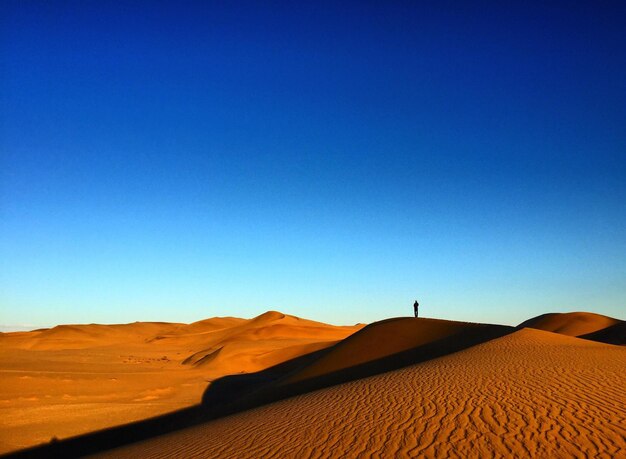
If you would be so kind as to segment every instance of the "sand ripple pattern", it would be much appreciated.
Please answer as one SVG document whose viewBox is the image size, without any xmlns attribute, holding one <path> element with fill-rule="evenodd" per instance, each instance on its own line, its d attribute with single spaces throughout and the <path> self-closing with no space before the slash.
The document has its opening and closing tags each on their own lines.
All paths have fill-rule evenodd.
<svg viewBox="0 0 626 459">
<path fill-rule="evenodd" d="M 526 329 L 452 355 L 380 375 L 313 392 L 109 452 L 112 457 L 304 458 L 353 457 L 452 457 L 462 458 L 493 457 L 594 457 L 605 458 L 626 457 L 626 396 L 624 390 L 626 371 L 626 348 L 587 341 L 537 330 Z"/>
</svg>

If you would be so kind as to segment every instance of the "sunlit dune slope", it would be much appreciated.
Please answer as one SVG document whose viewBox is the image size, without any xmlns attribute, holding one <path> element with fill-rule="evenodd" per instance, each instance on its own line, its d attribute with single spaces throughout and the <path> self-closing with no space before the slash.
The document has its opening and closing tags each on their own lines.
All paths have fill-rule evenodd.
<svg viewBox="0 0 626 459">
<path fill-rule="evenodd" d="M 230 328 L 211 333 L 211 342 L 207 341 L 205 336 L 203 342 L 210 345 L 186 358 L 182 364 L 217 367 L 230 373 L 249 372 L 257 371 L 309 352 L 318 350 L 342 339 L 361 327 L 331 327 L 325 324 L 298 318 L 273 311 L 270 311 L 242 324 L 238 324 Z M 187 343 L 190 336 L 186 335 Z"/>
<path fill-rule="evenodd" d="M 587 335 L 617 324 L 622 321 L 607 316 L 585 312 L 573 312 L 571 313 L 551 313 L 538 316 L 521 323 L 517 328 L 522 328 L 526 327 L 543 330 L 570 336 L 576 336 Z"/>
<path fill-rule="evenodd" d="M 0 334 L 0 453 L 48 441 L 53 437 L 62 438 L 142 419 L 200 403 L 203 393 L 210 382 L 225 375 L 259 371 L 276 364 L 329 346 L 357 331 L 361 326 L 337 327 L 271 311 L 249 320 L 229 317 L 208 319 L 190 324 L 147 322 L 113 325 L 64 325 L 37 331 Z"/>
<path fill-rule="evenodd" d="M 182 324 L 150 322 L 138 322 L 129 324 L 103 325 L 98 324 L 76 325 L 61 325 L 48 329 L 43 329 L 27 332 L 5 333 L 0 338 L 2 347 L 11 347 L 17 349 L 44 350 L 56 350 L 81 349 L 133 342 L 153 336 L 154 334 L 170 332 L 182 326 Z"/>
<path fill-rule="evenodd" d="M 497 457 L 626 457 L 626 397 L 623 388 L 626 348 L 527 328 L 458 352 L 393 371 L 319 390 L 117 449 L 101 455 L 105 457 L 233 457 L 240 458 L 281 457 Z"/>
<path fill-rule="evenodd" d="M 360 365 L 377 361 L 381 359 L 429 344 L 434 345 L 442 340 L 456 337 L 457 344 L 462 345 L 459 341 L 465 338 L 460 333 L 472 331 L 486 336 L 495 329 L 508 328 L 492 325 L 422 318 L 418 319 L 410 318 L 394 318 L 371 324 L 329 349 L 329 351 L 307 367 L 291 375 L 282 382 L 284 384 L 291 383 L 328 374 Z"/>
<path fill-rule="evenodd" d="M 230 328 L 243 323 L 248 322 L 246 319 L 231 317 L 216 317 L 195 322 L 192 323 L 179 328 L 176 332 L 182 334 L 207 333 L 222 329 Z"/>
</svg>

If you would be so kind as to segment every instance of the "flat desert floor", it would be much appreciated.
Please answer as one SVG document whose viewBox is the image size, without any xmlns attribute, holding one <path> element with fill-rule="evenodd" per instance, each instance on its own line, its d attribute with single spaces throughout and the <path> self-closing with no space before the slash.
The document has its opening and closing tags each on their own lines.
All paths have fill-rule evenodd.
<svg viewBox="0 0 626 459">
<path fill-rule="evenodd" d="M 95 434 L 81 439 L 83 450 L 104 457 L 467 457 L 626 457 L 626 396 L 623 389 L 626 373 L 625 322 L 591 313 L 541 315 L 515 327 L 426 319 L 398 318 L 341 330 L 346 336 L 331 345 L 307 344 L 314 353 L 292 352 L 287 359 L 296 364 L 274 371 L 272 378 L 262 378 L 269 370 L 250 375 L 232 376 L 214 381 L 206 393 L 200 410 L 231 404 L 231 412 L 189 425 L 182 425 L 112 449 L 88 447 L 102 441 Z M 221 355 L 209 350 L 194 354 L 188 364 L 218 360 Z M 269 313 L 268 319 L 284 320 L 279 313 Z M 285 315 L 289 322 L 282 334 L 298 319 Z M 34 452 L 50 452 L 44 448 Z"/>
</svg>

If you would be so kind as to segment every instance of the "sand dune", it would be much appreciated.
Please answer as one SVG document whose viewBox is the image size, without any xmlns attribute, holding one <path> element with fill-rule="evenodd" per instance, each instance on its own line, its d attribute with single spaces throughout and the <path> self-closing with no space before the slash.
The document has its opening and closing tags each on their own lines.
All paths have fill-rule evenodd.
<svg viewBox="0 0 626 459">
<path fill-rule="evenodd" d="M 617 345 L 626 345 L 626 321 L 620 321 L 615 324 L 597 331 L 579 336 L 581 338 L 599 342 Z"/>
<path fill-rule="evenodd" d="M 368 326 L 334 346 L 330 351 L 305 368 L 291 375 L 281 383 L 286 384 L 321 376 L 367 363 L 376 361 L 392 355 L 437 342 L 471 330 L 475 330 L 482 334 L 488 335 L 488 330 L 500 327 L 489 325 L 431 319 L 395 318 L 374 323 Z"/>
<path fill-rule="evenodd" d="M 617 457 L 626 455 L 626 397 L 622 388 L 626 363 L 626 347 L 612 345 L 624 343 L 624 321 L 589 313 L 545 314 L 513 327 L 429 319 L 395 318 L 365 326 L 335 327 L 271 311 L 253 319 L 219 318 L 188 324 L 150 324 L 63 326 L 41 331 L 0 335 L 2 387 L 0 445 L 5 451 L 47 439 L 52 435 L 66 436 L 147 417 L 197 403 L 203 390 L 202 405 L 136 424 L 86 435 L 23 453 L 24 457 L 83 455 L 96 452 L 106 457 L 339 457 L 377 456 L 384 457 L 573 457 Z M 74 339 L 83 347 L 64 348 Z"/>
<path fill-rule="evenodd" d="M 358 330 L 362 326 L 336 327 L 271 311 L 249 320 L 228 317 L 207 319 L 190 324 L 142 322 L 116 325 L 63 325 L 44 330 L 0 334 L 0 453 L 48 441 L 53 437 L 63 438 L 150 417 L 200 403 L 204 391 L 210 382 L 225 375 L 259 371 L 276 364 L 329 346 Z"/>
<path fill-rule="evenodd" d="M 620 320 L 598 314 L 582 312 L 573 312 L 571 313 L 554 313 L 544 314 L 528 320 L 520 324 L 519 328 L 527 327 L 572 336 L 588 335 L 619 323 Z"/>
<path fill-rule="evenodd" d="M 108 325 L 91 324 L 85 325 L 61 325 L 48 329 L 37 330 L 29 332 L 7 333 L 0 336 L 3 346 L 19 349 L 42 350 L 82 349 L 97 346 L 103 346 L 136 341 L 140 338 L 146 338 L 158 333 L 170 332 L 183 324 L 139 322 L 130 324 Z"/>
<path fill-rule="evenodd" d="M 185 358 L 183 364 L 205 367 L 209 365 L 220 369 L 220 373 L 237 373 L 258 371 L 302 354 L 323 348 L 335 343 L 360 327 L 332 327 L 320 323 L 282 314 L 271 310 L 245 323 L 210 333 L 210 342 L 207 336 L 202 336 L 202 343 L 211 345 Z M 195 335 L 194 340 L 199 338 Z"/>
<path fill-rule="evenodd" d="M 624 457 L 626 453 L 626 397 L 623 388 L 626 348 L 599 343 L 543 331 L 526 328 L 456 353 L 393 371 L 301 395 L 104 453 L 100 457 L 358 457 L 363 456 L 390 457 Z M 364 354 L 372 351 L 365 342 L 360 350 Z"/>
<path fill-rule="evenodd" d="M 248 322 L 244 319 L 231 317 L 216 317 L 191 323 L 180 328 L 179 333 L 189 334 L 200 333 L 205 333 L 233 327 Z"/>
</svg>

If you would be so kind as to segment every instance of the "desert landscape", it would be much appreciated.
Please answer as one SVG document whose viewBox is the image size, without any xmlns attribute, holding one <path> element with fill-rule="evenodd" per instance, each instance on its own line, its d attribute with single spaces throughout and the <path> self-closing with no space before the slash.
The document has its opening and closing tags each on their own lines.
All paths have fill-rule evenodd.
<svg viewBox="0 0 626 459">
<path fill-rule="evenodd" d="M 363 326 L 337 327 L 271 311 L 252 319 L 216 318 L 190 324 L 140 323 L 121 325 L 78 325 L 0 335 L 2 386 L 2 451 L 29 458 L 57 454 L 65 456 L 97 455 L 111 457 L 357 457 L 370 454 L 385 457 L 475 457 L 496 456 L 557 457 L 570 456 L 617 457 L 626 454 L 626 397 L 622 388 L 626 363 L 626 322 L 597 314 L 578 312 L 537 316 L 515 327 L 420 318 L 394 318 Z M 152 419 L 94 433 L 89 432 L 148 418 Z M 15 452 L 19 449 L 48 441 L 57 439 L 50 444 Z"/>
<path fill-rule="evenodd" d="M 0 0 L 0 456 L 15 458 L 432 458 L 626 458 L 626 2 L 415 2 L 86 1 Z"/>
<path fill-rule="evenodd" d="M 292 358 L 327 347 L 360 329 L 362 325 L 351 327 L 336 327 L 274 312 L 268 312 L 252 319 L 214 318 L 190 324 L 156 323 L 138 323 L 118 325 L 61 325 L 50 329 L 27 332 L 0 333 L 0 452 L 6 452 L 48 441 L 53 437 L 59 439 L 154 416 L 199 403 L 208 383 L 225 375 L 255 372 Z"/>
</svg>

